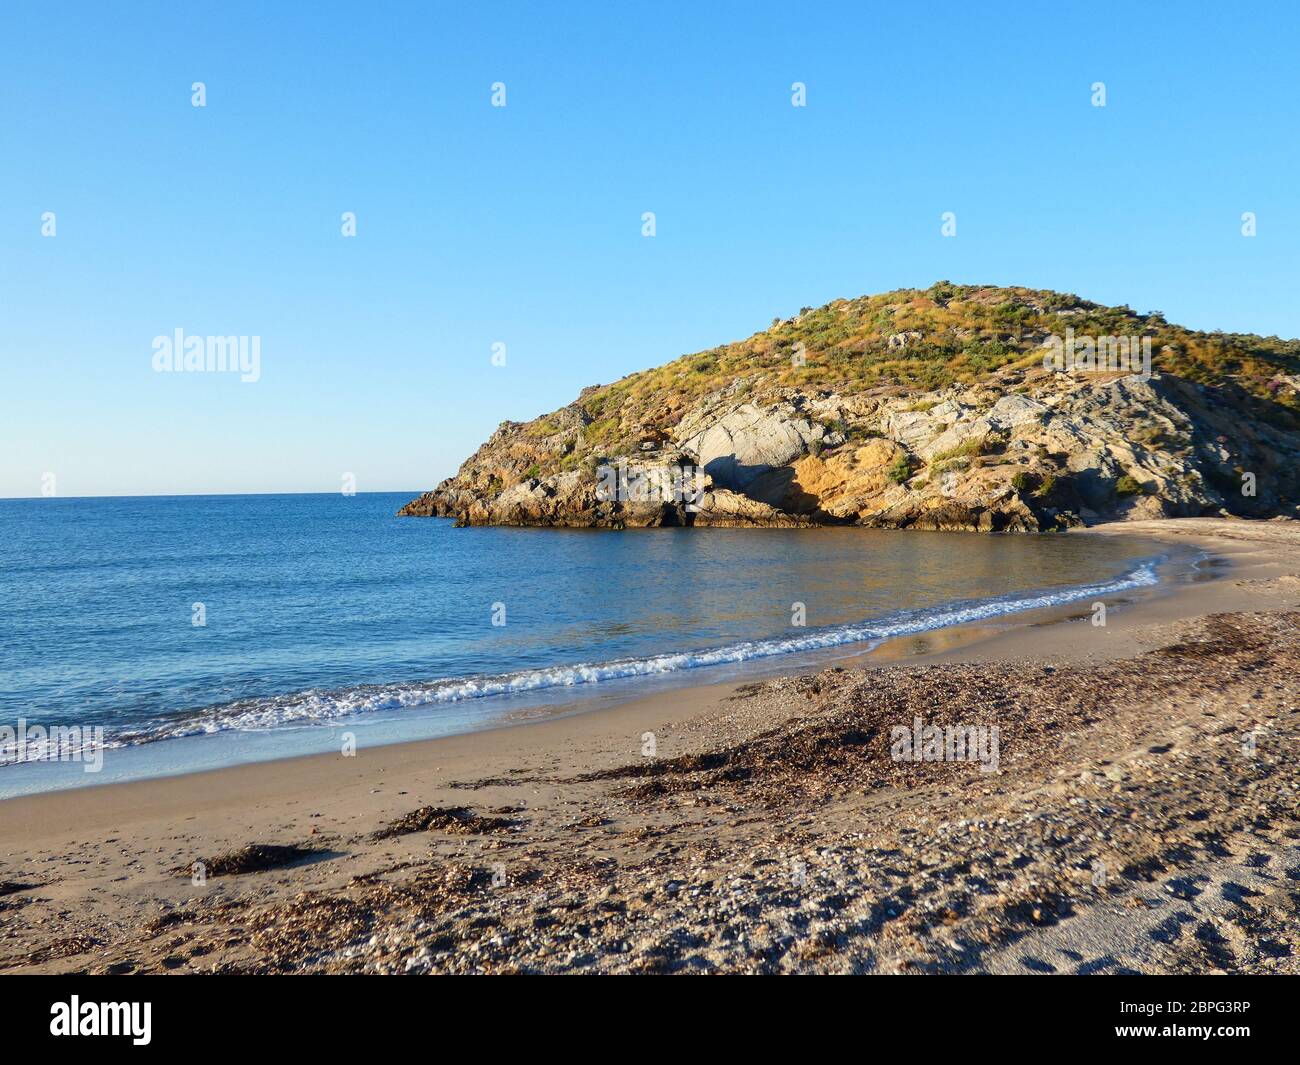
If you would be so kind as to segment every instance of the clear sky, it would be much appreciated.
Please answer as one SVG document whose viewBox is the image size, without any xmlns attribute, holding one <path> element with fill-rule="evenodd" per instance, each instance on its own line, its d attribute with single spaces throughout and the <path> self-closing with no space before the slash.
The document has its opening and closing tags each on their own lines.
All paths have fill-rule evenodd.
<svg viewBox="0 0 1300 1065">
<path fill-rule="evenodd" d="M 678 3 L 51 4 L 7 1 L 0 8 L 0 496 L 37 496 L 50 472 L 61 495 L 339 490 L 345 472 L 361 491 L 426 489 L 448 474 L 504 419 L 527 419 L 573 400 L 580 388 L 749 334 L 807 304 L 943 280 L 1049 287 L 1150 311 L 1197 328 L 1300 335 L 1297 252 L 1300 229 L 1300 20 L 1297 4 Z M 154 373 L 153 339 L 184 333 L 261 337 L 261 380 L 242 384 L 236 375 Z M 957 214 L 957 237 L 940 236 L 942 212 Z M 1244 211 L 1256 212 L 1258 236 L 1240 235 Z M 356 213 L 357 237 L 341 236 L 342 212 Z M 793 82 L 807 84 L 807 107 L 791 106 Z M 506 83 L 506 108 L 491 106 L 492 83 Z M 206 107 L 192 107 L 193 82 L 206 84 Z M 645 211 L 656 213 L 657 235 L 641 236 Z M 1091 106 L 1096 81 L 1106 83 L 1106 107 Z M 496 342 L 506 344 L 506 366 L 490 362 Z M 55 236 L 42 236 L 44 213 L 54 212 Z"/>
</svg>

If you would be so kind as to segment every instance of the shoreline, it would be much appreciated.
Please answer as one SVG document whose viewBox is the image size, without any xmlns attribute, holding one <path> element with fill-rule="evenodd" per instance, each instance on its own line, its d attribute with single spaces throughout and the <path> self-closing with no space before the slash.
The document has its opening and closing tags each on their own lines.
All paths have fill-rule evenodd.
<svg viewBox="0 0 1300 1065">
<path fill-rule="evenodd" d="M 1115 692 L 1131 681 L 1126 662 L 1175 641 L 1211 616 L 1274 613 L 1300 605 L 1300 528 L 1293 522 L 1172 519 L 1090 529 L 1080 535 L 1133 535 L 1205 547 L 1228 562 L 1215 579 L 1162 586 L 1111 611 L 1104 629 L 1078 619 L 1079 603 L 904 638 L 801 675 L 677 687 L 606 706 L 452 736 L 359 748 L 355 757 L 312 755 L 15 797 L 0 802 L 0 898 L 10 929 L 0 941 L 0 971 L 328 971 L 493 971 L 519 964 L 511 951 L 456 926 L 454 948 L 435 950 L 451 932 L 428 930 L 464 911 L 491 915 L 491 928 L 515 927 L 515 911 L 564 899 L 564 913 L 607 890 L 631 906 L 620 869 L 673 898 L 720 851 L 724 867 L 762 876 L 738 857 L 767 847 L 773 863 L 817 837 L 836 848 L 860 832 L 927 831 L 955 801 L 969 818 L 1019 788 L 1027 747 L 1008 744 L 1001 773 L 951 789 L 886 773 L 877 787 L 857 788 L 838 778 L 818 799 L 805 793 L 818 771 L 787 779 L 789 802 L 755 784 L 748 796 L 723 779 L 701 791 L 673 791 L 686 763 L 708 751 L 749 751 L 762 737 L 818 725 L 847 706 L 837 689 L 866 669 L 853 691 L 856 701 L 938 672 L 975 685 L 959 705 L 991 707 L 981 692 L 1048 671 L 1116 670 Z M 648 971 L 660 959 L 674 972 L 681 958 L 634 946 L 623 950 L 522 951 L 524 971 Z M 303 847 L 316 852 L 293 864 L 208 879 L 201 887 L 177 872 L 197 859 L 233 854 L 252 844 Z M 1180 714 L 1182 675 L 1169 687 L 1170 707 L 1116 710 L 1116 732 L 1166 725 Z M 796 970 L 867 964 L 859 950 L 780 954 Z M 1049 731 L 1084 746 L 1113 738 L 1066 715 Z M 375 840 L 375 830 L 430 808 L 436 816 L 426 830 Z M 750 966 L 728 941 L 715 947 L 708 964 L 726 972 Z M 325 898 L 351 915 L 333 929 L 311 924 Z M 883 947 L 873 932 L 871 971 L 885 971 Z M 1010 965 L 985 952 L 980 972 Z M 761 762 L 765 774 L 788 774 L 791 768 Z M 414 919 L 398 902 L 420 896 Z M 654 759 L 644 759 L 645 735 L 653 733 Z M 1051 784 L 1047 778 L 1024 785 L 1036 795 Z"/>
<path fill-rule="evenodd" d="M 772 679 L 840 664 L 862 667 L 893 661 L 927 662 L 930 648 L 963 647 L 1003 632 L 1069 618 L 1091 594 L 1045 606 L 1021 607 L 1017 601 L 1089 591 L 1090 584 L 1031 587 L 989 599 L 958 599 L 924 608 L 917 622 L 934 626 L 917 632 L 867 636 L 837 632 L 893 623 L 898 616 L 888 613 L 811 632 L 810 647 L 763 652 L 749 651 L 741 658 L 620 675 L 574 684 L 549 684 L 445 704 L 451 720 L 384 716 L 314 722 L 313 727 L 263 730 L 222 729 L 212 733 L 185 733 L 109 748 L 114 765 L 106 778 L 90 779 L 77 761 L 23 763 L 0 766 L 0 801 L 68 790 L 95 790 L 138 781 L 221 771 L 247 765 L 269 765 L 302 758 L 331 757 L 342 736 L 355 734 L 355 746 L 369 749 L 498 731 L 588 713 L 603 713 L 627 703 L 658 699 L 667 692 L 698 689 L 724 691 L 757 679 Z M 1162 572 L 1154 585 L 1096 592 L 1099 597 L 1121 605 L 1165 594 L 1184 576 L 1175 570 L 1191 563 L 1189 557 L 1157 560 Z M 642 663 L 677 657 L 700 658 L 731 650 L 733 645 L 650 655 Z M 1015 608 L 971 620 L 951 621 L 951 614 L 998 604 Z M 791 643 L 797 638 L 789 633 L 753 639 L 754 645 Z M 1133 567 L 1094 584 L 1110 584 L 1133 578 L 1140 567 Z M 583 664 L 541 668 L 541 672 L 578 670 Z M 621 661 L 587 663 L 592 670 L 621 665 Z M 823 636 L 848 636 L 843 642 L 817 642 Z M 1130 562 L 1149 563 L 1156 556 L 1135 556 Z M 1154 547 L 1160 542 L 1157 537 L 1137 537 Z"/>
<path fill-rule="evenodd" d="M 813 664 L 780 663 L 781 656 L 745 660 L 734 668 L 757 667 L 760 676 L 694 683 L 666 684 L 661 690 L 644 693 L 620 693 L 613 695 L 596 690 L 563 702 L 526 707 L 476 728 L 441 736 L 388 741 L 357 748 L 375 753 L 405 746 L 418 749 L 418 757 L 434 753 L 450 741 L 492 737 L 519 729 L 534 729 L 589 715 L 606 715 L 622 710 L 635 717 L 654 712 L 668 696 L 687 713 L 705 710 L 756 679 L 768 681 L 828 668 L 880 668 L 891 665 L 922 665 L 952 661 L 999 660 L 1024 630 L 1041 631 L 1079 617 L 1080 600 L 936 628 L 920 633 L 886 637 L 871 649 L 855 653 L 849 644 L 831 661 Z M 310 752 L 250 760 L 233 764 L 152 774 L 125 780 L 87 783 L 0 797 L 0 812 L 10 803 L 76 791 L 87 798 L 105 791 L 156 782 L 216 776 L 243 770 L 267 774 L 299 762 L 336 763 L 341 757 L 334 752 Z M 1116 612 L 1123 613 L 1177 594 L 1183 585 L 1163 579 L 1158 585 L 1126 591 Z M 1056 652 L 1056 641 L 1046 636 L 1041 643 Z M 1089 535 L 1096 530 L 1081 530 L 1068 535 Z M 153 745 L 146 744 L 124 750 L 145 750 Z M 208 737 L 180 737 L 181 742 Z M 1169 533 L 1165 536 L 1174 542 L 1182 542 Z"/>
</svg>

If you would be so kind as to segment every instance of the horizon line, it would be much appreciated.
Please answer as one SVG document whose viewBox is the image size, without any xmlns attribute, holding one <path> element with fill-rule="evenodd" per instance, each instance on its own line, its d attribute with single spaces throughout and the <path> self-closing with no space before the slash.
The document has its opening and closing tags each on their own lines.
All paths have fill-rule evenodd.
<svg viewBox="0 0 1300 1065">
<path fill-rule="evenodd" d="M 47 500 L 53 502 L 62 500 L 111 499 L 213 498 L 260 496 L 301 495 L 328 496 L 345 494 L 336 490 L 330 491 L 293 490 L 289 491 L 199 492 L 184 492 L 69 495 L 41 496 L 0 496 L 0 502 Z M 350 495 L 394 494 L 406 494 L 408 490 L 381 490 L 357 491 Z M 427 488 L 413 491 L 413 497 L 422 494 Z"/>
</svg>

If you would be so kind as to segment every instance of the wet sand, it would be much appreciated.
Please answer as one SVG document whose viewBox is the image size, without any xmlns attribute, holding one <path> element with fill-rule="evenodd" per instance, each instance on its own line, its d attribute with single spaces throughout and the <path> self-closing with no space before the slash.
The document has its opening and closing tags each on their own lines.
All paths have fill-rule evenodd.
<svg viewBox="0 0 1300 1065">
<path fill-rule="evenodd" d="M 455 737 L 0 801 L 0 971 L 275 971 L 996 971 L 1299 971 L 1296 911 L 1300 899 L 1295 742 L 1299 728 L 1300 525 L 1198 518 L 1106 526 L 1080 535 L 1158 537 L 1211 551 L 1210 578 L 1110 603 L 1106 627 L 1094 626 L 1085 604 L 897 642 L 818 674 L 669 691 L 608 709 Z M 973 761 L 905 762 L 891 756 L 891 728 L 923 721 L 998 727 L 1001 740 L 996 773 Z M 250 845 L 306 849 L 306 854 L 246 851 Z M 193 883 L 196 860 L 215 873 Z"/>
</svg>

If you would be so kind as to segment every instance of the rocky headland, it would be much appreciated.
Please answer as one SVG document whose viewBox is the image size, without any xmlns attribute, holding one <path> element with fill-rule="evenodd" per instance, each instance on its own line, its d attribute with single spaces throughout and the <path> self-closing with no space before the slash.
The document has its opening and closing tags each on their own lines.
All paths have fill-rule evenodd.
<svg viewBox="0 0 1300 1065">
<path fill-rule="evenodd" d="M 1066 293 L 939 283 L 926 290 L 903 290 L 806 309 L 741 342 L 698 353 L 581 393 L 573 404 L 528 422 L 505 421 L 455 475 L 402 508 L 402 515 L 451 517 L 463 524 L 604 527 L 854 524 L 890 528 L 1038 531 L 1106 521 L 1191 516 L 1294 516 L 1300 496 L 1300 341 L 1184 329 L 1153 313 L 1095 304 Z M 1061 338 L 1073 338 L 1074 362 L 1060 363 Z M 1115 359 L 1131 342 L 1132 360 Z"/>
</svg>

